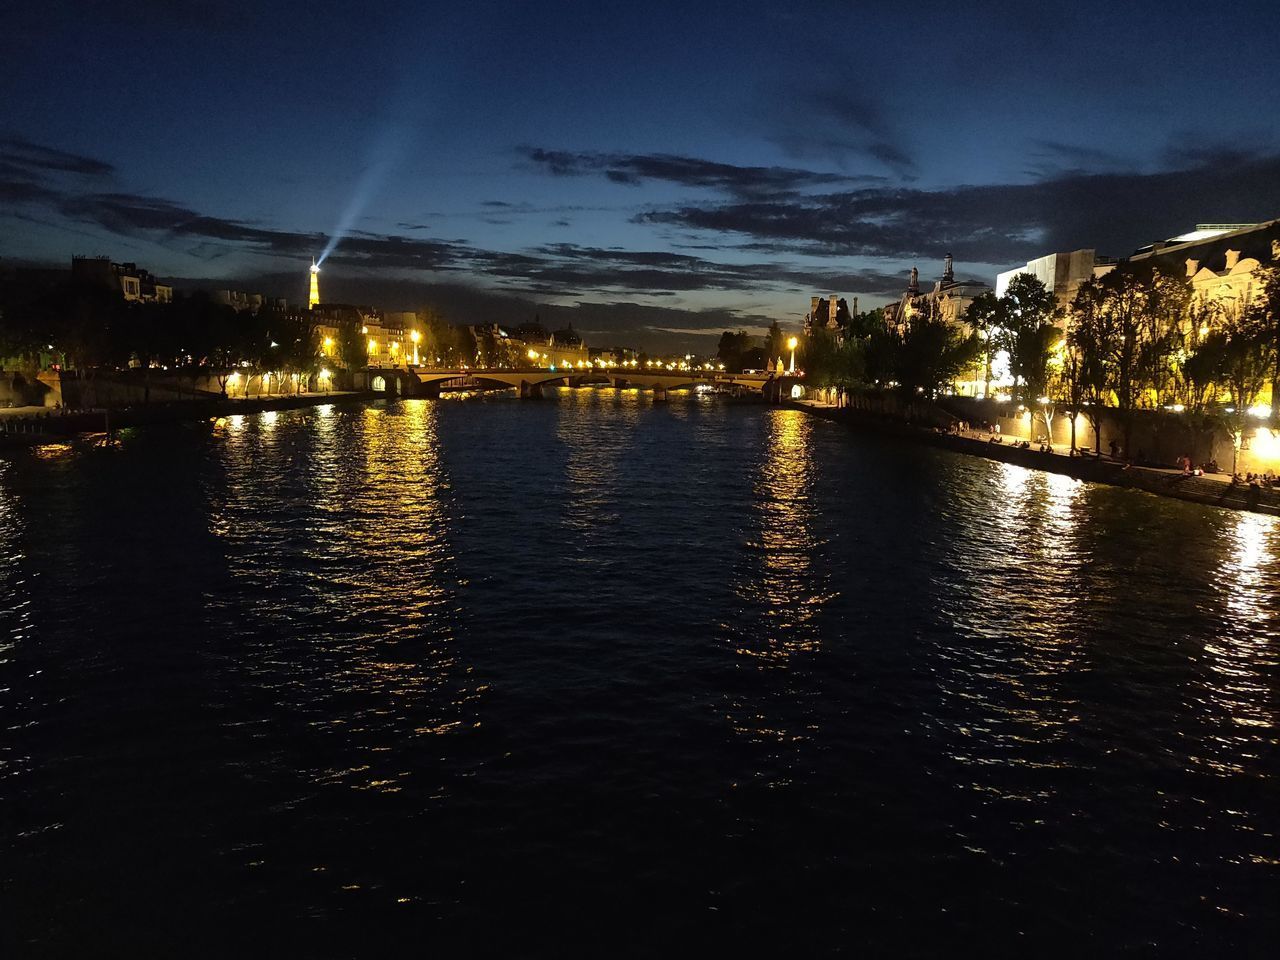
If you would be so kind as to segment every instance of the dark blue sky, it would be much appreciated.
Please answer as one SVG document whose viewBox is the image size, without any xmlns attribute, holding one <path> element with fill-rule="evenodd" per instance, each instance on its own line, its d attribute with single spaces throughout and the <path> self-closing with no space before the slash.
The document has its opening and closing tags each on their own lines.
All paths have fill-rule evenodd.
<svg viewBox="0 0 1280 960">
<path fill-rule="evenodd" d="M 322 273 L 326 295 L 398 308 L 435 300 L 463 320 L 512 319 L 530 303 L 557 305 L 596 341 L 683 342 L 695 331 L 798 321 L 810 294 L 835 290 L 873 305 L 900 288 L 913 262 L 931 279 L 950 249 L 962 274 L 983 278 L 1039 254 L 1089 245 L 1115 255 L 1206 221 L 1250 221 L 1280 217 L 1280 77 L 1268 4 L 1095 3 L 1056 4 L 730 3 L 212 3 L 147 1 L 22 5 L 0 36 L 0 258 L 62 260 L 77 252 L 135 260 L 167 275 L 303 297 L 307 261 L 346 218 L 351 224 Z"/>
</svg>

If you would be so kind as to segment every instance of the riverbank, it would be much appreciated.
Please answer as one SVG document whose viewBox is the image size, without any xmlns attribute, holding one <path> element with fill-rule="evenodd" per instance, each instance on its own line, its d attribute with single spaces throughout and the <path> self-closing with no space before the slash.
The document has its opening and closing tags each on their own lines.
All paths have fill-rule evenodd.
<svg viewBox="0 0 1280 960">
<path fill-rule="evenodd" d="M 1002 437 L 1003 442 L 992 442 L 986 434 L 958 434 L 917 427 L 901 420 L 847 407 L 837 407 L 810 400 L 791 401 L 791 405 L 824 419 L 969 455 L 1070 476 L 1085 481 L 1138 489 L 1155 494 L 1207 505 L 1280 516 L 1280 491 L 1246 484 L 1232 483 L 1228 474 L 1189 476 L 1177 470 L 1135 466 L 1103 457 L 1070 456 L 1068 451 L 1053 447 L 1052 452 L 1043 452 L 1035 446 L 1024 448 L 1017 445 L 1021 438 Z"/>
<path fill-rule="evenodd" d="M 198 420 L 271 411 L 298 409 L 337 403 L 364 402 L 379 398 L 378 394 L 368 392 L 336 391 L 328 393 L 310 393 L 292 396 L 245 398 L 219 398 L 138 405 L 129 407 L 83 411 L 48 411 L 42 414 L 0 416 L 0 449 L 35 446 L 76 436 L 132 427 Z"/>
</svg>

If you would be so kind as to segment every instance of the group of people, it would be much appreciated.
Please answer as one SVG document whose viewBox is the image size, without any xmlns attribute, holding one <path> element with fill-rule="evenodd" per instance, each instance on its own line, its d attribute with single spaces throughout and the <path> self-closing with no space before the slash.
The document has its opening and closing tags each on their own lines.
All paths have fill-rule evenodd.
<svg viewBox="0 0 1280 960">
<path fill-rule="evenodd" d="M 1204 474 L 1215 474 L 1221 471 L 1215 458 L 1196 466 L 1189 455 L 1184 455 L 1178 459 L 1178 465 L 1186 476 L 1198 476 Z"/>
<path fill-rule="evenodd" d="M 1265 473 L 1258 473 L 1248 472 L 1243 479 L 1238 473 L 1233 476 L 1233 483 L 1246 483 L 1252 486 L 1256 486 L 1268 489 L 1273 489 L 1280 488 L 1280 477 L 1269 471 Z"/>
</svg>

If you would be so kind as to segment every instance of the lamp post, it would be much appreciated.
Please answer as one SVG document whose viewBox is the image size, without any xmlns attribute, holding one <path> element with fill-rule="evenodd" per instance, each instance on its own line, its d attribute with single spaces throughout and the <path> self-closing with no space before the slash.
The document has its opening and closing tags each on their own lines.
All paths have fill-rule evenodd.
<svg viewBox="0 0 1280 960">
<path fill-rule="evenodd" d="M 421 332 L 415 329 L 410 332 L 410 337 L 413 344 L 413 363 L 415 367 L 419 365 L 419 343 L 421 339 Z"/>
<path fill-rule="evenodd" d="M 791 352 L 789 372 L 794 374 L 795 370 L 795 352 L 798 345 L 798 339 L 793 336 L 788 341 L 788 346 Z"/>
</svg>

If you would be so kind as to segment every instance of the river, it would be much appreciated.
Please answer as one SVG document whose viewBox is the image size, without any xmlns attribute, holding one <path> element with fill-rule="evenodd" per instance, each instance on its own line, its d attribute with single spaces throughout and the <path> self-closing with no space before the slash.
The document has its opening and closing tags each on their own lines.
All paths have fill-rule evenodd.
<svg viewBox="0 0 1280 960">
<path fill-rule="evenodd" d="M 427 955 L 882 954 L 1119 952 L 1216 955 L 1275 947 L 1280 899 L 1280 527 L 1274 518 L 1202 507 L 856 433 L 800 412 L 689 394 L 658 405 L 646 393 L 562 389 L 543 402 L 493 396 L 323 407 L 124 432 L 115 448 L 51 447 L 0 458 L 0 863 L 8 955 Z"/>
</svg>

